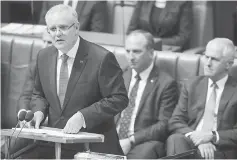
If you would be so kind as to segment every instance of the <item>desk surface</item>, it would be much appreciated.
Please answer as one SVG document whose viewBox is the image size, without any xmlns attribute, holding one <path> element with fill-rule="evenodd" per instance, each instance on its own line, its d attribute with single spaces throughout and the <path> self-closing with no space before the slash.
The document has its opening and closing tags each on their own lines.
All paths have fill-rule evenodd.
<svg viewBox="0 0 237 160">
<path fill-rule="evenodd" d="M 53 142 L 62 143 L 89 143 L 100 142 L 104 142 L 104 136 L 100 134 L 91 133 L 83 132 L 79 132 L 77 137 L 56 136 L 55 136 L 43 133 L 33 133 L 23 129 L 19 135 L 18 137 L 20 138 L 24 138 L 38 140 Z M 13 129 L 1 129 L 1 135 L 4 136 L 11 136 L 13 132 Z M 54 131 L 61 131 L 61 129 L 54 129 L 46 127 L 44 127 L 44 129 Z M 14 137 L 19 134 L 19 130 L 16 130 L 13 135 Z"/>
</svg>

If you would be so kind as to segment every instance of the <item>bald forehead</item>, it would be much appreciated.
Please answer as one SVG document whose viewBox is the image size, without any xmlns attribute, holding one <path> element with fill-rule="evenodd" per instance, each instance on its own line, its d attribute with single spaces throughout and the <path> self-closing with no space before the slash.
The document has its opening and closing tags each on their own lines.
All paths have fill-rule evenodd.
<svg viewBox="0 0 237 160">
<path fill-rule="evenodd" d="M 233 57 L 235 53 L 235 49 L 232 41 L 228 39 L 224 38 L 216 38 L 212 40 L 207 44 L 206 49 L 206 51 L 209 51 L 216 52 L 214 53 L 222 56 L 225 57 Z"/>
<path fill-rule="evenodd" d="M 52 19 L 56 19 L 62 17 L 68 20 L 75 21 L 73 22 L 78 22 L 77 14 L 75 10 L 74 11 L 71 7 L 61 4 L 59 5 L 57 5 L 51 8 L 47 13 L 45 17 L 46 22 L 52 20 Z"/>
<path fill-rule="evenodd" d="M 138 43 L 142 45 L 147 45 L 147 41 L 144 35 L 138 33 L 136 34 L 132 34 L 127 37 L 126 42 Z"/>
</svg>

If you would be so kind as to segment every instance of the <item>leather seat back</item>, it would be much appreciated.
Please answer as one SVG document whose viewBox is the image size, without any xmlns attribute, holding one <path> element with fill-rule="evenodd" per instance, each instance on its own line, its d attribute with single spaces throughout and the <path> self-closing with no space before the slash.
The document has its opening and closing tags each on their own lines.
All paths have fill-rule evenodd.
<svg viewBox="0 0 237 160">
<path fill-rule="evenodd" d="M 2 128 L 10 128 L 16 125 L 17 120 L 16 116 L 17 108 L 17 102 L 22 91 L 22 88 L 24 84 L 29 63 L 34 59 L 35 59 L 38 52 L 43 46 L 43 41 L 39 39 L 35 39 L 33 38 L 16 36 L 2 35 L 1 43 L 2 45 L 2 58 L 1 62 L 2 72 L 1 76 L 2 78 L 1 86 L 2 84 L 2 116 Z"/>
</svg>

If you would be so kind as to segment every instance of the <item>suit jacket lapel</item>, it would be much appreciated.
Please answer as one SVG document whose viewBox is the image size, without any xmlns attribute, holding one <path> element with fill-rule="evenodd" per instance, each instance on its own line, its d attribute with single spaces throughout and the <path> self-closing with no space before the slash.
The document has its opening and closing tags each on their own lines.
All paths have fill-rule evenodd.
<svg viewBox="0 0 237 160">
<path fill-rule="evenodd" d="M 194 129 L 195 129 L 197 125 L 200 121 L 203 116 L 204 110 L 205 112 L 205 108 L 207 93 L 207 89 L 205 88 L 208 88 L 208 78 L 206 77 L 204 77 L 202 81 L 196 86 L 196 90 L 195 94 L 193 98 L 195 98 L 198 104 L 197 103 L 196 107 L 200 107 L 201 108 L 197 108 L 197 116 L 193 130 Z M 195 107 L 194 109 L 196 109 Z"/>
<path fill-rule="evenodd" d="M 56 48 L 54 47 L 53 46 L 53 51 L 49 53 L 50 55 L 48 59 L 48 63 L 46 63 L 50 66 L 48 66 L 49 70 L 47 71 L 49 71 L 48 76 L 49 74 L 49 79 L 50 85 L 47 87 L 51 88 L 48 90 L 52 91 L 52 93 L 56 102 L 55 101 L 56 105 L 54 106 L 50 106 L 52 107 L 56 107 L 57 110 L 61 111 L 61 107 L 59 99 L 57 93 L 57 79 L 56 81 L 57 73 L 57 62 L 58 52 Z"/>
<path fill-rule="evenodd" d="M 159 17 L 159 21 L 160 23 L 164 20 L 166 15 L 167 15 L 167 12 L 169 12 L 170 4 L 171 3 L 173 2 L 166 1 L 166 5 L 165 8 L 161 9 L 161 11 Z"/>
<path fill-rule="evenodd" d="M 227 106 L 228 101 L 229 101 L 233 94 L 236 89 L 236 82 L 230 77 L 229 77 L 225 85 L 220 101 L 218 110 L 217 121 L 217 129 L 219 125 L 222 118 L 223 113 L 225 109 Z"/>
<path fill-rule="evenodd" d="M 132 70 L 129 66 L 124 72 L 123 76 L 126 89 L 127 89 L 127 93 L 129 91 L 129 87 L 132 75 Z"/>
<path fill-rule="evenodd" d="M 149 94 L 153 90 L 154 86 L 156 83 L 158 79 L 158 72 L 157 72 L 158 70 L 156 66 L 155 65 L 152 69 L 152 71 L 150 73 L 149 77 L 148 77 L 146 85 L 141 98 L 138 109 L 137 116 L 140 112 L 141 108 L 143 105 Z"/>
<path fill-rule="evenodd" d="M 71 95 L 72 94 L 76 84 L 87 62 L 88 54 L 88 46 L 87 48 L 85 40 L 80 37 L 80 41 L 79 46 L 74 62 L 71 73 L 68 83 L 67 90 L 65 96 L 64 102 L 63 109 L 64 110 L 70 99 Z"/>
<path fill-rule="evenodd" d="M 151 32 L 152 30 L 152 26 L 150 24 L 150 18 L 152 9 L 155 2 L 156 1 L 151 1 L 149 2 L 143 2 L 148 4 L 147 5 L 145 9 L 143 10 L 143 14 L 141 15 L 141 19 L 144 23 L 145 21 L 146 26 L 148 26 Z"/>
<path fill-rule="evenodd" d="M 129 92 L 129 87 L 132 75 L 132 70 L 129 66 L 128 68 L 126 68 L 123 75 L 125 87 L 126 87 L 127 93 Z M 115 124 L 117 124 L 120 118 L 121 112 L 115 116 L 114 121 L 115 119 Z"/>
</svg>

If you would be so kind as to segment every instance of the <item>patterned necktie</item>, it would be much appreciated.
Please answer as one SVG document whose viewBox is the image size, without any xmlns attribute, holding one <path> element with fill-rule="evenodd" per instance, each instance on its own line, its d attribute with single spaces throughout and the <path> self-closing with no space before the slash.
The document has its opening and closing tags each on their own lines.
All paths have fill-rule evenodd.
<svg viewBox="0 0 237 160">
<path fill-rule="evenodd" d="M 68 58 L 68 55 L 64 54 L 61 56 L 62 62 L 60 70 L 59 86 L 59 98 L 61 106 L 62 108 L 66 92 L 68 81 L 69 80 L 68 73 L 68 66 L 67 62 Z"/>
<path fill-rule="evenodd" d="M 204 115 L 203 120 L 203 125 L 202 130 L 205 131 L 212 131 L 213 127 L 215 123 L 215 119 L 216 117 L 215 113 L 216 101 L 216 89 L 218 89 L 218 87 L 216 83 L 214 83 L 211 85 L 212 89 L 213 89 L 209 99 L 206 106 L 205 107 Z"/>
<path fill-rule="evenodd" d="M 119 139 L 123 139 L 128 137 L 128 132 L 131 121 L 131 119 L 134 107 L 135 107 L 135 102 L 137 94 L 139 83 L 141 79 L 139 75 L 137 74 L 135 78 L 137 79 L 136 82 L 131 91 L 129 99 L 129 104 L 127 108 L 123 111 L 123 117 L 121 117 L 120 122 L 120 127 L 118 135 L 119 135 Z"/>
</svg>

